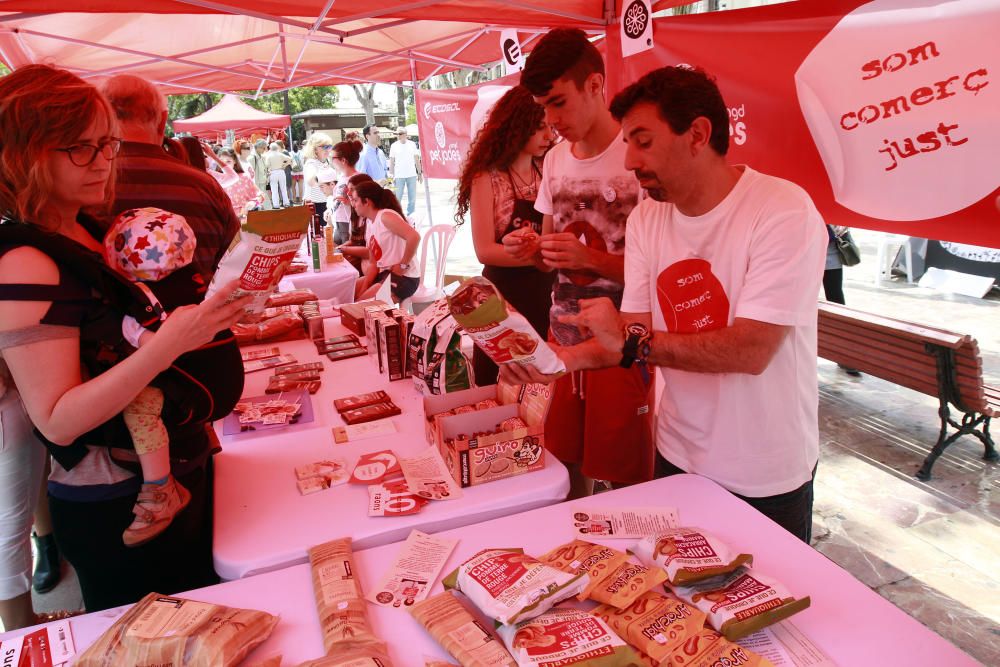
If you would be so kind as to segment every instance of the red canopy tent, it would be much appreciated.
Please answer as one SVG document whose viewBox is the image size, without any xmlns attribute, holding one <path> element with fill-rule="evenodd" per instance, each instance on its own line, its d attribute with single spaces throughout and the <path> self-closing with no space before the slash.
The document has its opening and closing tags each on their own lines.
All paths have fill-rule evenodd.
<svg viewBox="0 0 1000 667">
<path fill-rule="evenodd" d="M 219 103 L 204 113 L 189 119 L 176 120 L 172 123 L 176 132 L 186 132 L 198 136 L 210 136 L 226 130 L 232 130 L 238 134 L 246 134 L 256 131 L 288 128 L 291 116 L 280 114 L 273 114 L 261 111 L 251 107 L 234 95 L 225 95 Z"/>
</svg>

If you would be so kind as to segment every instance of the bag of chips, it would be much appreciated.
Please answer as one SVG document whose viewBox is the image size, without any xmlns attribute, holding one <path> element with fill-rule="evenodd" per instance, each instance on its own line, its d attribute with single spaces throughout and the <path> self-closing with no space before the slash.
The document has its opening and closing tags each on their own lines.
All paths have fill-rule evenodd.
<svg viewBox="0 0 1000 667">
<path fill-rule="evenodd" d="M 629 561 L 627 554 L 608 547 L 580 540 L 574 540 L 541 556 L 538 560 L 569 573 L 588 572 L 591 584 L 580 594 L 579 599 L 587 598 L 619 608 L 627 607 L 638 597 L 666 580 L 666 574 L 659 568 L 650 568 Z"/>
<path fill-rule="evenodd" d="M 444 580 L 445 587 L 459 589 L 475 604 L 482 613 L 502 624 L 507 624 L 535 617 L 546 611 L 559 602 L 580 593 L 590 583 L 587 573 L 571 575 L 544 564 L 519 549 L 487 549 L 481 551 L 461 565 Z"/>
<path fill-rule="evenodd" d="M 464 667 L 514 667 L 514 660 L 492 633 L 477 620 L 461 603 L 453 592 L 445 592 L 416 603 L 409 609 L 410 613 L 438 643 Z"/>
<path fill-rule="evenodd" d="M 698 528 L 678 527 L 647 536 L 638 542 L 631 550 L 643 563 L 651 567 L 659 567 L 666 571 L 668 582 L 672 585 L 684 585 L 732 572 L 742 565 L 752 563 L 752 554 L 737 553 L 720 540 Z"/>
<path fill-rule="evenodd" d="M 642 667 L 636 652 L 599 618 L 578 609 L 550 609 L 540 616 L 511 625 L 499 627 L 498 631 L 519 667 L 550 667 L 554 665 L 586 667 Z"/>
<path fill-rule="evenodd" d="M 338 647 L 335 653 L 318 659 L 302 663 L 297 667 L 392 667 L 385 644 L 380 642 L 353 647 Z"/>
<path fill-rule="evenodd" d="M 304 206 L 268 211 L 253 211 L 249 213 L 246 224 L 236 236 L 220 262 L 217 270 L 208 288 L 206 296 L 210 296 L 222 286 L 237 278 L 241 282 L 231 298 L 235 299 L 248 294 L 255 298 L 244 308 L 246 320 L 251 320 L 263 312 L 269 297 L 276 287 L 294 258 L 308 227 L 311 216 L 309 208 Z"/>
<path fill-rule="evenodd" d="M 406 366 L 418 391 L 423 394 L 443 394 L 467 389 L 473 386 L 474 382 L 471 365 L 461 351 L 461 338 L 456 320 L 449 314 L 447 300 L 441 299 L 432 304 L 415 317 L 408 339 Z"/>
<path fill-rule="evenodd" d="M 748 649 L 729 641 L 711 629 L 705 627 L 698 635 L 689 638 L 669 656 L 669 667 L 718 667 L 726 665 L 745 667 L 775 667 L 772 662 Z"/>
<path fill-rule="evenodd" d="M 154 665 L 165 667 L 229 667 L 239 664 L 250 651 L 267 639 L 278 621 L 277 617 L 261 611 L 241 609 L 150 593 L 132 607 L 87 649 L 80 655 L 75 664 L 81 667 L 108 667 L 116 665 Z"/>
<path fill-rule="evenodd" d="M 371 628 L 360 583 L 357 579 L 350 538 L 342 538 L 309 548 L 309 554 L 315 598 L 325 649 L 329 654 L 339 643 L 357 645 L 378 642 Z"/>
<path fill-rule="evenodd" d="M 706 613 L 677 599 L 654 592 L 647 592 L 623 609 L 617 609 L 609 605 L 600 605 L 590 612 L 602 619 L 623 638 L 640 651 L 661 663 L 688 638 L 696 636 L 704 627 Z"/>
<path fill-rule="evenodd" d="M 751 633 L 773 624 L 809 607 L 811 602 L 808 596 L 797 600 L 781 583 L 742 566 L 737 570 L 727 575 L 699 582 L 686 587 L 674 586 L 673 591 L 681 599 L 697 607 L 708 615 L 708 624 L 732 642 Z"/>
<path fill-rule="evenodd" d="M 466 279 L 448 300 L 450 311 L 456 320 L 473 339 L 476 345 L 496 364 L 517 363 L 534 366 L 543 374 L 556 374 L 565 372 L 566 368 L 562 361 L 534 329 L 527 319 L 506 302 L 493 283 L 481 276 Z"/>
</svg>

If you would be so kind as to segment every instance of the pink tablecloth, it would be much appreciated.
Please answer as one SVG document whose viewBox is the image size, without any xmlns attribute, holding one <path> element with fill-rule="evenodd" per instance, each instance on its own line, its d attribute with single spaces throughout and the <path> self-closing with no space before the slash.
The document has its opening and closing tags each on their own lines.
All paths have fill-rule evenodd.
<svg viewBox="0 0 1000 667">
<path fill-rule="evenodd" d="M 843 667 L 862 667 L 886 665 L 966 667 L 976 665 L 975 661 L 889 603 L 839 567 L 713 483 L 699 476 L 682 475 L 595 496 L 578 503 L 594 507 L 667 505 L 678 508 L 682 522 L 706 528 L 735 547 L 753 554 L 755 567 L 780 579 L 797 595 L 810 594 L 813 606 L 791 618 L 791 622 L 829 657 Z M 248 658 L 248 665 L 280 653 L 286 666 L 323 655 L 323 650 L 308 565 L 302 565 L 191 592 L 184 596 L 199 600 L 264 610 L 282 617 L 272 636 Z M 446 573 L 483 548 L 494 546 L 523 546 L 528 553 L 540 554 L 572 538 L 570 512 L 577 503 L 563 503 L 443 533 L 460 541 L 445 568 Z M 404 610 L 367 605 L 376 634 L 388 642 L 395 667 L 422 667 L 424 655 L 444 659 L 447 655 Z M 365 591 L 373 589 L 400 549 L 398 543 L 357 552 L 356 561 Z M 88 646 L 122 612 L 112 611 L 73 619 L 73 631 L 78 647 Z M 600 540 L 622 549 L 629 542 Z M 431 594 L 442 590 L 439 583 Z"/>
</svg>

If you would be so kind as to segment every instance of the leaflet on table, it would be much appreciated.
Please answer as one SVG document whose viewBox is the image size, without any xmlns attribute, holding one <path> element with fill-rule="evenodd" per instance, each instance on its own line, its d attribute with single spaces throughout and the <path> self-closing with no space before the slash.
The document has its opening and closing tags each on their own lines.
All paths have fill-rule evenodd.
<svg viewBox="0 0 1000 667">
<path fill-rule="evenodd" d="M 335 441 L 338 444 L 394 434 L 398 430 L 394 422 L 390 418 L 381 420 L 350 425 L 333 427 L 333 433 Z"/>
<path fill-rule="evenodd" d="M 413 529 L 402 546 L 393 564 L 378 586 L 365 597 L 370 601 L 381 606 L 390 607 L 410 606 L 415 602 L 426 598 L 458 541 L 429 535 Z"/>
<path fill-rule="evenodd" d="M 396 480 L 382 484 L 368 486 L 369 498 L 369 516 L 402 516 L 417 513 L 429 502 L 426 498 L 421 497 L 411 492 L 404 480 Z"/>
<path fill-rule="evenodd" d="M 788 620 L 749 635 L 737 641 L 743 647 L 751 650 L 770 661 L 776 667 L 836 667 L 835 663 L 828 657 L 795 626 Z"/>
<path fill-rule="evenodd" d="M 419 496 L 434 500 L 453 500 L 462 497 L 462 490 L 456 483 L 447 469 L 438 449 L 432 445 L 413 458 L 400 458 L 399 461 L 408 486 L 411 491 Z"/>
<path fill-rule="evenodd" d="M 5 667 L 60 667 L 69 663 L 76 653 L 71 629 L 70 620 L 61 620 L 23 635 L 0 642 L 0 663 Z"/>
<path fill-rule="evenodd" d="M 361 455 L 350 477 L 350 483 L 372 485 L 382 483 L 386 477 L 397 477 L 402 474 L 397 457 L 390 449 Z"/>
<path fill-rule="evenodd" d="M 571 509 L 575 535 L 582 538 L 593 538 L 640 539 L 648 535 L 678 526 L 678 517 L 676 509 L 667 507 L 610 508 L 603 509 L 577 506 Z"/>
<path fill-rule="evenodd" d="M 262 359 L 253 359 L 243 362 L 244 373 L 249 373 L 276 367 L 297 363 L 296 358 L 290 354 L 285 354 L 274 357 L 270 357 Z"/>
</svg>

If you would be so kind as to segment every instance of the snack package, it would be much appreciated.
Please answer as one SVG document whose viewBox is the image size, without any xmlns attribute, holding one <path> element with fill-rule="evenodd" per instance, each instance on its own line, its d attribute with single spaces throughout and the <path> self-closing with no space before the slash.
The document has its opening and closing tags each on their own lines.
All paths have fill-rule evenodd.
<svg viewBox="0 0 1000 667">
<path fill-rule="evenodd" d="M 285 313 L 255 322 L 241 323 L 234 324 L 231 329 L 238 344 L 242 345 L 259 343 L 281 337 L 285 340 L 290 338 L 289 334 L 293 332 L 298 336 L 301 331 L 301 320 L 297 315 L 290 313 Z"/>
<path fill-rule="evenodd" d="M 310 301 L 316 301 L 318 297 L 312 290 L 306 289 L 296 289 L 285 292 L 273 293 L 268 297 L 266 304 L 266 308 L 278 308 L 286 306 L 300 305 Z"/>
<path fill-rule="evenodd" d="M 268 384 L 265 389 L 265 394 L 272 394 L 304 390 L 308 391 L 309 394 L 315 394 L 321 386 L 320 380 L 299 380 L 279 375 L 269 379 Z"/>
<path fill-rule="evenodd" d="M 394 667 L 388 656 L 386 645 L 380 642 L 353 647 L 339 648 L 334 654 L 325 656 L 321 658 L 302 663 L 297 667 Z"/>
<path fill-rule="evenodd" d="M 246 224 L 237 235 L 221 260 L 217 270 L 207 290 L 206 297 L 210 296 L 222 286 L 235 279 L 241 281 L 234 295 L 234 299 L 250 293 L 254 298 L 244 309 L 245 319 L 250 320 L 262 313 L 267 304 L 268 299 L 294 258 L 308 227 L 311 217 L 310 208 L 302 206 L 276 210 L 249 212 Z M 283 305 L 278 302 L 269 305 Z"/>
<path fill-rule="evenodd" d="M 458 325 L 451 316 L 446 299 L 439 299 L 417 315 L 410 327 L 406 352 L 407 357 L 405 366 L 419 392 L 423 394 L 442 394 L 468 389 L 474 384 L 471 365 L 461 351 L 461 335 L 457 332 Z"/>
<path fill-rule="evenodd" d="M 315 598 L 325 649 L 330 654 L 338 644 L 351 643 L 356 645 L 377 642 L 370 625 L 360 583 L 357 579 L 350 538 L 342 538 L 309 548 L 309 554 Z"/>
<path fill-rule="evenodd" d="M 352 347 L 339 349 L 326 353 L 327 358 L 333 361 L 337 361 L 365 355 L 367 354 L 367 348 L 360 346 L 356 346 Z"/>
<path fill-rule="evenodd" d="M 409 609 L 410 613 L 441 646 L 464 667 L 514 667 L 516 663 L 498 639 L 473 616 L 451 591 L 450 590 L 416 603 Z"/>
<path fill-rule="evenodd" d="M 671 586 L 676 596 L 686 602 L 696 606 L 707 614 L 709 625 L 731 641 L 735 641 L 751 633 L 773 624 L 809 607 L 811 602 L 808 596 L 797 600 L 780 582 L 742 566 L 730 574 L 695 583 L 689 586 Z"/>
<path fill-rule="evenodd" d="M 539 560 L 563 571 L 573 573 L 588 572 L 591 584 L 579 595 L 580 599 L 589 598 L 601 603 L 609 604 L 619 609 L 627 607 L 637 598 L 666 580 L 666 574 L 659 568 L 650 568 L 629 561 L 627 554 L 608 547 L 579 540 L 574 540 L 541 556 Z"/>
<path fill-rule="evenodd" d="M 543 613 L 559 602 L 578 594 L 589 585 L 589 578 L 586 572 L 574 575 L 563 572 L 541 562 L 517 549 L 487 549 L 481 551 L 461 565 L 444 580 L 445 587 L 459 589 L 486 615 L 502 624 L 508 624 L 532 618 Z"/>
<path fill-rule="evenodd" d="M 595 608 L 590 612 L 603 620 L 631 645 L 658 663 L 665 660 L 689 639 L 698 635 L 704 627 L 706 615 L 702 611 L 675 598 L 648 591 L 623 610 L 604 604 Z"/>
<path fill-rule="evenodd" d="M 718 667 L 724 665 L 738 665 L 742 667 L 775 667 L 771 661 L 752 651 L 728 640 L 716 632 L 708 628 L 703 628 L 699 634 L 687 640 L 669 656 L 669 667 Z"/>
<path fill-rule="evenodd" d="M 334 400 L 334 407 L 340 414 L 348 410 L 360 408 L 385 402 L 391 402 L 390 396 L 382 389 L 377 391 L 341 398 Z"/>
<path fill-rule="evenodd" d="M 360 408 L 346 410 L 340 414 L 345 423 L 351 425 L 373 421 L 401 414 L 400 408 L 391 402 L 383 402 L 372 405 L 365 406 Z"/>
<path fill-rule="evenodd" d="M 487 278 L 473 277 L 464 281 L 448 300 L 450 312 L 483 352 L 496 364 L 515 363 L 534 366 L 543 374 L 557 374 L 565 372 L 565 365 L 525 318 L 504 300 L 499 291 Z"/>
<path fill-rule="evenodd" d="M 78 658 L 75 664 L 81 667 L 104 667 L 108 665 L 155 665 L 165 667 L 229 667 L 239 664 L 249 652 L 268 638 L 278 621 L 277 617 L 265 612 L 228 607 L 150 593 L 128 610 Z"/>
<path fill-rule="evenodd" d="M 279 367 L 274 370 L 274 376 L 302 373 L 311 373 L 315 374 L 315 379 L 319 379 L 319 375 L 324 369 L 322 362 L 307 362 L 309 363 L 295 364 Z"/>
<path fill-rule="evenodd" d="M 519 667 L 550 667 L 554 665 L 588 667 L 642 667 L 638 655 L 600 618 L 579 610 L 557 608 L 531 619 L 500 627 L 498 631 Z"/>
<path fill-rule="evenodd" d="M 672 585 L 684 585 L 732 572 L 742 565 L 753 563 L 752 555 L 737 553 L 720 540 L 698 528 L 678 527 L 653 534 L 641 539 L 631 550 L 646 566 L 663 568 L 667 574 L 667 581 Z"/>
</svg>

